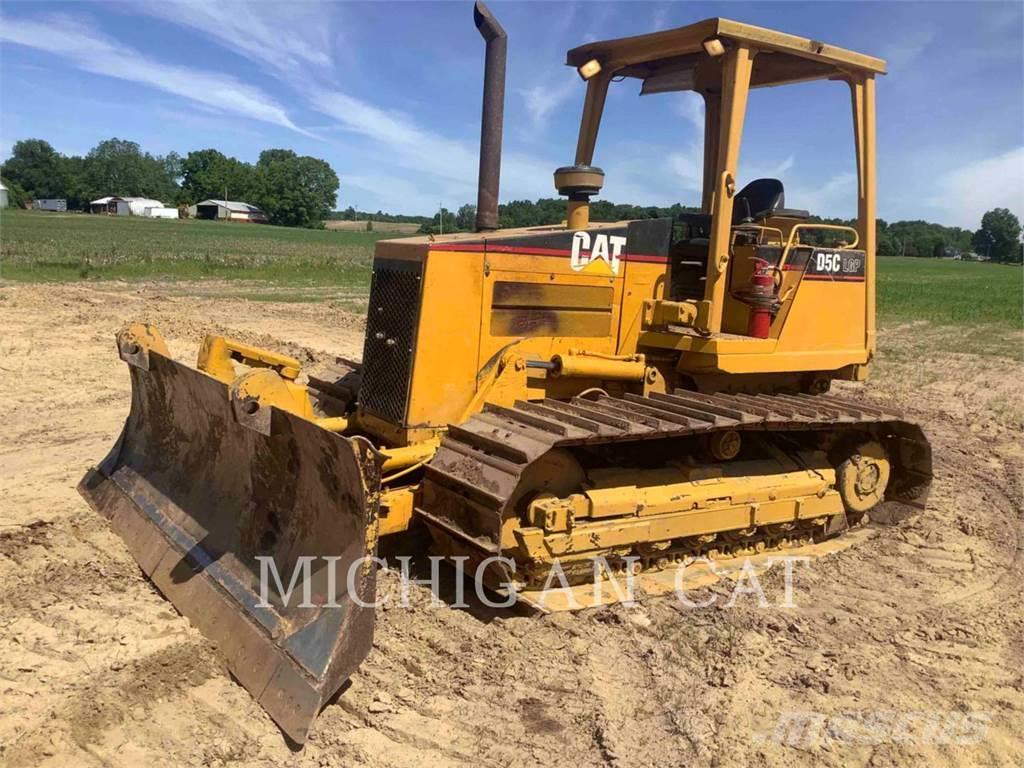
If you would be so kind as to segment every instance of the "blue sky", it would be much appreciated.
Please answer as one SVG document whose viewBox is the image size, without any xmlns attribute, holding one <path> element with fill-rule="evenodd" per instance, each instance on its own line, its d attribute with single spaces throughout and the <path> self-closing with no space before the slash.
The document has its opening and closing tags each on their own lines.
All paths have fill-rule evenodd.
<svg viewBox="0 0 1024 768">
<path fill-rule="evenodd" d="M 266 147 L 286 147 L 326 159 L 342 179 L 337 205 L 417 214 L 474 200 L 483 45 L 472 23 L 470 1 L 436 3 L 132 2 L 3 2 L 0 7 L 0 158 L 22 137 L 47 138 L 60 152 L 80 154 L 111 135 L 136 141 L 154 154 L 212 147 L 251 162 Z M 583 42 L 681 26 L 716 14 L 817 39 L 888 59 L 890 74 L 879 80 L 879 215 L 889 220 L 919 218 L 974 228 L 987 208 L 1006 205 L 1024 219 L 1024 3 L 694 3 L 592 2 L 493 2 L 490 6 L 510 36 L 501 199 L 554 196 L 550 172 L 572 160 L 584 85 L 564 61 L 564 51 Z M 818 83 L 753 92 L 739 168 L 741 181 L 769 174 L 786 182 L 787 204 L 825 215 L 851 215 L 856 207 L 849 92 L 839 83 Z M 605 199 L 643 204 L 697 203 L 702 134 L 699 100 L 690 93 L 638 97 L 638 80 L 613 84 L 594 162 L 606 170 Z"/>
</svg>

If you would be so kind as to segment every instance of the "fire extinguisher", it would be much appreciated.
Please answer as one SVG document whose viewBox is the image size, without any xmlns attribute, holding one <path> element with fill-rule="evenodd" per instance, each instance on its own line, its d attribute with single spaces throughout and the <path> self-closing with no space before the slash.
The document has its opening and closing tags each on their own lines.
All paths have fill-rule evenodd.
<svg viewBox="0 0 1024 768">
<path fill-rule="evenodd" d="M 749 307 L 747 335 L 756 338 L 769 338 L 773 314 L 777 311 L 778 303 L 776 277 L 779 270 L 769 262 L 760 258 L 753 257 L 754 267 L 749 286 L 746 290 L 733 294 L 739 300 Z"/>
</svg>

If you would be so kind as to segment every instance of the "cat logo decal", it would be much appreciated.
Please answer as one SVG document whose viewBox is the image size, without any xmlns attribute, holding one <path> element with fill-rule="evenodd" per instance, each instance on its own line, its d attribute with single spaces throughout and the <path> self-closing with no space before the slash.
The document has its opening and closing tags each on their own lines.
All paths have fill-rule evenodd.
<svg viewBox="0 0 1024 768">
<path fill-rule="evenodd" d="M 610 235 L 599 233 L 592 234 L 585 231 L 578 231 L 573 234 L 570 265 L 574 271 L 604 271 L 597 264 L 603 260 L 614 276 L 618 274 L 622 253 L 628 239 L 624 236 Z M 596 270 L 587 269 L 592 266 L 596 267 Z"/>
</svg>

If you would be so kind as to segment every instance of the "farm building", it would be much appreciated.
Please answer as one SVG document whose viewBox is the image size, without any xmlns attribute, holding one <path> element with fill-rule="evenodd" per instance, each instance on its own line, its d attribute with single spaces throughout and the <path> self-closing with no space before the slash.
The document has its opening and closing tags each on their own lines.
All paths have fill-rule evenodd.
<svg viewBox="0 0 1024 768">
<path fill-rule="evenodd" d="M 38 210 L 56 212 L 66 212 L 67 208 L 67 204 L 65 199 L 37 199 L 33 201 L 33 209 Z"/>
<path fill-rule="evenodd" d="M 200 202 L 190 208 L 190 214 L 199 219 L 212 219 L 258 223 L 267 223 L 267 218 L 263 211 L 253 205 L 243 202 L 236 201 L 216 200 L 211 199 Z"/>
<path fill-rule="evenodd" d="M 110 196 L 106 196 L 90 202 L 90 212 L 94 214 L 108 214 L 117 215 L 117 202 L 121 201 L 121 198 Z"/>
<path fill-rule="evenodd" d="M 8 191 L 7 187 L 0 181 L 0 209 L 7 208 L 9 204 L 8 197 Z"/>
<path fill-rule="evenodd" d="M 125 197 L 124 200 L 128 203 L 130 215 L 139 216 L 145 216 L 147 209 L 153 208 L 162 209 L 166 208 L 165 204 L 160 201 L 153 199 L 138 197 Z"/>
<path fill-rule="evenodd" d="M 158 200 L 140 197 L 107 196 L 90 202 L 90 211 L 93 213 L 113 215 L 126 215 L 145 216 L 147 208 L 163 209 L 167 207 Z"/>
<path fill-rule="evenodd" d="M 179 212 L 177 208 L 169 207 L 146 207 L 143 214 L 147 218 L 179 219 Z"/>
</svg>

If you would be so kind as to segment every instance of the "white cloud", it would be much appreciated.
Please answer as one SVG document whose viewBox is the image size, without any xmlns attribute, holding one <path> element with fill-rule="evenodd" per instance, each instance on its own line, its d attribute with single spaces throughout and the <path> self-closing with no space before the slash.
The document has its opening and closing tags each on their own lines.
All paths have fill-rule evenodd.
<svg viewBox="0 0 1024 768">
<path fill-rule="evenodd" d="M 777 164 L 773 165 L 764 165 L 759 162 L 751 163 L 748 169 L 741 159 L 740 166 L 738 170 L 738 176 L 741 186 L 755 179 L 766 178 L 776 178 L 784 181 L 788 171 L 795 167 L 795 155 L 790 154 Z"/>
<path fill-rule="evenodd" d="M 84 71 L 142 84 L 188 99 L 222 113 L 227 112 L 289 128 L 304 134 L 311 135 L 294 124 L 280 105 L 258 89 L 223 74 L 159 62 L 138 51 L 109 40 L 88 25 L 64 16 L 53 16 L 44 21 L 5 19 L 0 27 L 0 40 L 64 57 Z"/>
<path fill-rule="evenodd" d="M 580 91 L 578 78 L 573 72 L 571 78 L 566 77 L 557 85 L 553 86 L 548 83 L 517 90 L 522 97 L 533 126 L 538 129 L 544 126 L 549 116 L 565 101 Z"/>
<path fill-rule="evenodd" d="M 679 97 L 675 104 L 677 113 L 691 124 L 700 136 L 703 136 L 705 128 L 705 105 L 703 97 L 698 93 L 691 91 L 686 91 L 678 94 Z"/>
<path fill-rule="evenodd" d="M 928 182 L 932 195 L 924 199 L 926 203 L 942 213 L 936 218 L 943 223 L 975 230 L 979 226 L 982 215 L 987 211 L 997 207 L 1007 208 L 1024 219 L 1024 145 L 996 156 L 975 161 L 941 174 Z"/>
<path fill-rule="evenodd" d="M 668 15 L 670 9 L 668 5 L 659 5 L 655 7 L 652 19 L 651 31 L 659 31 L 668 28 Z"/>
<path fill-rule="evenodd" d="M 888 67 L 890 71 L 898 71 L 903 69 L 922 54 L 934 40 L 937 34 L 937 28 L 930 26 L 923 25 L 899 30 L 899 42 L 890 43 L 882 48 L 881 57 L 886 60 Z"/>
<path fill-rule="evenodd" d="M 346 200 L 345 205 L 351 205 L 360 210 L 372 210 L 378 205 L 369 201 L 388 201 L 387 211 L 414 211 L 422 213 L 437 210 L 439 201 L 438 189 L 414 183 L 407 178 L 374 172 L 345 174 L 341 178 L 342 188 Z M 454 203 L 448 203 L 448 207 L 452 207 Z"/>
<path fill-rule="evenodd" d="M 434 174 L 440 178 L 459 181 L 464 180 L 476 161 L 476 154 L 468 144 L 440 136 L 419 126 L 409 117 L 400 113 L 387 111 L 341 92 L 316 89 L 309 93 L 310 101 L 316 109 L 338 121 L 339 127 L 362 135 L 384 146 L 394 154 L 394 159 L 405 165 Z"/>
<path fill-rule="evenodd" d="M 476 140 L 466 141 L 445 137 L 422 126 L 409 115 L 381 107 L 324 84 L 330 78 L 331 60 L 326 29 L 331 25 L 327 19 L 335 7 L 301 5 L 298 10 L 278 4 L 241 5 L 233 0 L 211 6 L 197 3 L 164 5 L 146 3 L 141 7 L 145 13 L 200 32 L 223 47 L 245 57 L 282 80 L 317 111 L 336 121 L 325 133 L 337 128 L 365 138 L 357 153 L 358 162 L 335 162 L 344 186 L 350 184 L 378 199 L 393 199 L 408 211 L 427 203 L 432 208 L 440 199 L 450 207 L 475 198 L 479 151 Z M 503 155 L 501 182 L 502 199 L 553 194 L 551 174 L 556 164 L 506 150 Z M 566 87 L 564 98 L 560 87 L 546 101 L 538 95 L 533 100 L 540 120 L 572 91 Z M 396 167 L 423 174 L 423 180 L 401 182 L 387 171 Z M 372 166 L 379 181 L 359 170 L 349 175 L 346 164 L 354 170 Z M 311 23 L 319 30 L 307 35 Z M 213 100 L 202 99 L 215 107 Z"/>
<path fill-rule="evenodd" d="M 431 201 L 441 196 L 446 205 L 455 205 L 475 198 L 479 152 L 477 143 L 448 138 L 422 127 L 410 117 L 401 113 L 387 111 L 339 91 L 315 90 L 306 95 L 316 109 L 338 121 L 340 127 L 369 139 L 374 152 L 371 159 L 375 165 L 397 165 L 410 170 L 424 173 L 429 179 Z M 502 198 L 533 197 L 552 193 L 551 176 L 555 166 L 518 153 L 504 152 L 501 173 Z"/>
<path fill-rule="evenodd" d="M 771 175 L 774 177 L 781 177 L 795 165 L 795 155 L 790 155 L 782 161 L 779 165 L 774 168 Z"/>
<path fill-rule="evenodd" d="M 815 215 L 827 217 L 851 218 L 856 215 L 857 203 L 857 173 L 843 172 L 834 175 L 822 184 L 808 185 L 798 182 L 788 185 L 786 192 L 786 203 L 788 207 L 804 209 Z"/>
<path fill-rule="evenodd" d="M 704 161 L 702 144 L 694 141 L 685 151 L 672 153 L 668 156 L 669 166 L 674 174 L 682 182 L 683 190 L 701 192 L 703 188 L 703 167 Z"/>
<path fill-rule="evenodd" d="M 196 30 L 235 53 L 260 63 L 279 75 L 295 76 L 311 66 L 323 69 L 331 65 L 327 20 L 333 10 L 316 3 L 255 3 L 236 0 L 217 0 L 213 2 L 192 0 L 188 2 L 146 2 L 130 8 L 134 12 L 139 11 L 160 19 Z"/>
</svg>

